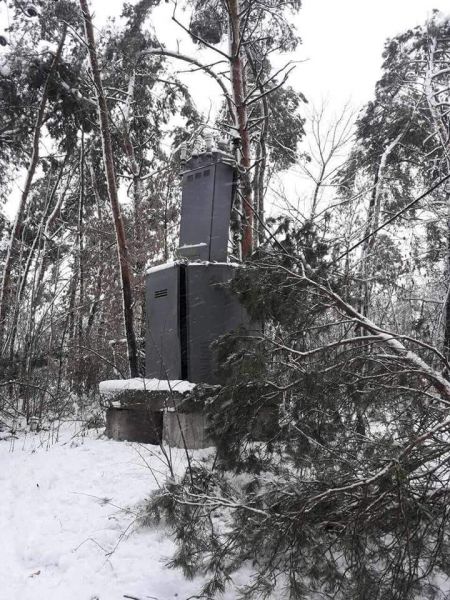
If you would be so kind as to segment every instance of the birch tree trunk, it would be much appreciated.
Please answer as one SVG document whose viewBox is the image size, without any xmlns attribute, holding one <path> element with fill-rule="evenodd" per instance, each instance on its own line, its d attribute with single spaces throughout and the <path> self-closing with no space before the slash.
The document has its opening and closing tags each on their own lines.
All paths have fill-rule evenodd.
<svg viewBox="0 0 450 600">
<path fill-rule="evenodd" d="M 241 161 L 240 159 L 244 219 L 243 227 L 242 248 L 243 259 L 251 254 L 253 247 L 253 209 L 252 188 L 249 173 L 251 162 L 250 138 L 248 128 L 248 115 L 244 87 L 245 79 L 244 68 L 241 55 L 242 46 L 240 26 L 240 0 L 228 0 L 228 7 L 230 19 L 230 48 L 231 76 L 232 90 L 237 122 L 237 126 L 241 144 Z"/>
<path fill-rule="evenodd" d="M 79 0 L 84 22 L 85 34 L 89 52 L 90 63 L 97 96 L 97 103 L 102 141 L 103 157 L 108 193 L 113 215 L 117 246 L 122 289 L 123 314 L 128 356 L 130 376 L 135 377 L 139 376 L 138 367 L 138 358 L 136 340 L 134 329 L 131 272 L 131 262 L 119 203 L 109 122 L 109 114 L 98 62 L 94 33 L 91 15 L 88 8 L 87 0 Z"/>
<path fill-rule="evenodd" d="M 255 227 L 254 245 L 258 246 L 264 243 L 265 239 L 265 232 L 264 228 L 265 216 L 265 208 L 264 204 L 265 200 L 264 188 L 267 163 L 267 147 L 266 142 L 268 134 L 269 116 L 269 107 L 267 97 L 264 92 L 264 87 L 260 80 L 260 75 L 248 48 L 246 52 L 247 59 L 257 86 L 261 96 L 260 106 L 262 114 L 262 118 L 258 142 L 256 148 L 256 152 L 254 165 L 253 186 L 253 202 L 257 219 Z"/>
</svg>

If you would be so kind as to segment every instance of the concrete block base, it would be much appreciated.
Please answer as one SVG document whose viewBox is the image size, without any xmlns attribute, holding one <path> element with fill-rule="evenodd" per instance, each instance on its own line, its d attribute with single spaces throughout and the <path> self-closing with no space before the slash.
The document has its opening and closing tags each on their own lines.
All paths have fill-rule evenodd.
<svg viewBox="0 0 450 600">
<path fill-rule="evenodd" d="M 207 420 L 205 415 L 201 413 L 186 413 L 173 411 L 164 413 L 163 424 L 163 439 L 169 446 L 181 448 L 185 447 L 189 449 L 197 449 L 209 447 L 213 445 L 212 441 L 207 435 L 206 431 L 207 427 Z"/>
<path fill-rule="evenodd" d="M 137 405 L 128 407 L 109 407 L 106 412 L 106 435 L 110 438 L 119 441 L 131 441 L 143 443 L 160 444 L 162 440 L 163 420 L 163 413 L 160 411 L 149 411 L 147 406 L 143 405 Z"/>
<path fill-rule="evenodd" d="M 106 411 L 106 435 L 112 439 L 120 441 L 132 441 L 159 445 L 163 441 L 173 447 L 196 449 L 208 447 L 213 445 L 206 434 L 207 424 L 204 412 L 204 404 L 218 388 L 205 384 L 194 384 L 184 381 L 168 381 L 152 379 L 108 380 L 100 384 L 100 391 L 103 399 L 109 406 Z"/>
</svg>

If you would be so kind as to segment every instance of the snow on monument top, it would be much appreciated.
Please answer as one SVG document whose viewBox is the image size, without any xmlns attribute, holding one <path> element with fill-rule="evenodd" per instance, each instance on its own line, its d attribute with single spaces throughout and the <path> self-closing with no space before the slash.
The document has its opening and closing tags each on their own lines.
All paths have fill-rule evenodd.
<svg viewBox="0 0 450 600">
<path fill-rule="evenodd" d="M 178 393 L 183 394 L 192 390 L 196 387 L 196 384 L 183 380 L 167 380 L 138 378 L 134 378 L 130 379 L 108 380 L 100 382 L 99 387 L 101 395 L 114 395 L 127 390 L 154 391 L 174 391 Z"/>
</svg>

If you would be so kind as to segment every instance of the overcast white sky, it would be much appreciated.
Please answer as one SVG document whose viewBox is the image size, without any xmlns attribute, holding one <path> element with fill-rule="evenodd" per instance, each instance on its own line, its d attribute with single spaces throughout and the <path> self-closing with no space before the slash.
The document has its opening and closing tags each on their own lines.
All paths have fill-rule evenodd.
<svg viewBox="0 0 450 600">
<path fill-rule="evenodd" d="M 450 0 L 303 0 L 303 6 L 295 20 L 303 43 L 295 58 L 307 61 L 297 65 L 290 82 L 316 104 L 326 97 L 333 103 L 342 104 L 349 99 L 355 107 L 370 99 L 376 81 L 380 74 L 381 56 L 385 40 L 409 28 L 424 22 L 434 8 L 450 14 Z M 162 3 L 153 22 L 160 41 L 170 48 L 176 48 L 177 40 L 186 47 L 185 37 L 178 27 L 170 23 L 171 4 Z M 92 0 L 92 7 L 100 24 L 107 16 L 119 15 L 123 0 Z M 210 93 L 214 94 L 215 88 L 211 86 Z M 201 95 L 206 90 L 202 86 Z"/>
<path fill-rule="evenodd" d="M 324 95 L 345 99 L 352 98 L 354 104 L 363 103 L 369 99 L 373 91 L 374 84 L 380 74 L 381 58 L 384 42 L 387 38 L 424 22 L 430 15 L 433 7 L 450 14 L 450 0 L 305 0 L 297 20 L 298 28 L 304 42 L 300 54 L 311 59 L 298 67 L 296 77 L 299 83 L 303 79 L 306 93 L 315 99 Z"/>
</svg>

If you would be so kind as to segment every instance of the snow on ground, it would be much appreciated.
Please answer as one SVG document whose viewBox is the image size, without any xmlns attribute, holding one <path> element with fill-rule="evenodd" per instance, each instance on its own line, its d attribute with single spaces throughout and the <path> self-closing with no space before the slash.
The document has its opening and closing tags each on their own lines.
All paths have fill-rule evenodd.
<svg viewBox="0 0 450 600">
<path fill-rule="evenodd" d="M 134 523 L 138 506 L 165 478 L 168 472 L 159 447 L 111 441 L 100 437 L 95 430 L 82 434 L 77 423 L 61 429 L 58 441 L 55 432 L 23 435 L 14 440 L 0 439 L 0 600 L 122 600 L 128 596 L 141 599 L 182 600 L 199 591 L 203 580 L 186 581 L 180 571 L 166 569 L 165 564 L 175 548 L 165 528 L 141 528 Z M 183 450 L 172 450 L 174 468 L 181 473 L 184 467 Z M 230 600 L 236 596 L 231 592 L 224 597 Z"/>
</svg>

